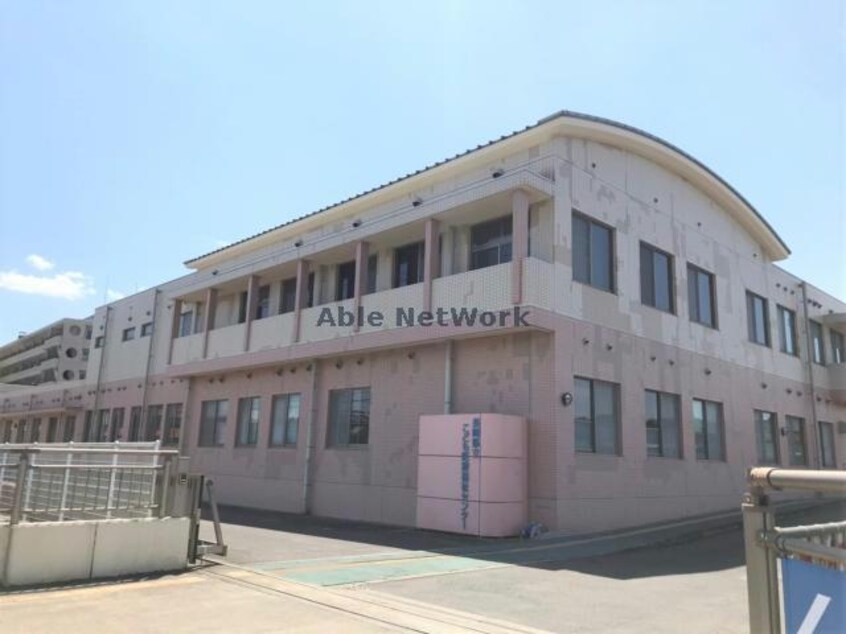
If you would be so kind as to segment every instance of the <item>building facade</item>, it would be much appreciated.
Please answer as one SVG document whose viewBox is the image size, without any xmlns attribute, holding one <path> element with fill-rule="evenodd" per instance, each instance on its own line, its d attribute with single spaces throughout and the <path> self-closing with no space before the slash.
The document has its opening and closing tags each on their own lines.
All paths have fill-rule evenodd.
<svg viewBox="0 0 846 634">
<path fill-rule="evenodd" d="M 419 427 L 420 417 L 441 414 L 498 414 L 525 418 L 526 518 L 565 532 L 607 529 L 736 508 L 752 464 L 834 469 L 846 462 L 846 305 L 776 266 L 790 252 L 768 224 L 741 195 L 701 163 L 657 137 L 614 122 L 564 111 L 498 140 L 332 206 L 187 262 L 191 274 L 97 309 L 85 381 L 50 390 L 23 388 L 0 395 L 0 439 L 161 440 L 191 457 L 192 469 L 213 477 L 222 503 L 412 526 L 417 525 Z"/>
<path fill-rule="evenodd" d="M 21 334 L 17 340 L 0 347 L 0 384 L 35 385 L 85 380 L 88 363 L 89 345 L 92 334 L 92 319 L 63 319 L 31 333 Z"/>
</svg>

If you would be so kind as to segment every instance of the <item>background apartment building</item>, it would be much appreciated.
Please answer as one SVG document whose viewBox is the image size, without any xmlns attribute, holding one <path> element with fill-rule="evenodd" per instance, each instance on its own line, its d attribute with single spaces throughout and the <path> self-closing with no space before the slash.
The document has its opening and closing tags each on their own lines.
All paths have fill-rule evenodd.
<svg viewBox="0 0 846 634">
<path fill-rule="evenodd" d="M 0 347 L 0 384 L 37 385 L 48 383 L 56 383 L 85 379 L 88 363 L 89 347 L 92 331 L 92 319 L 63 319 L 31 333 L 22 333 L 17 340 Z"/>
<path fill-rule="evenodd" d="M 745 484 L 745 468 L 757 464 L 833 468 L 846 462 L 846 305 L 775 265 L 790 254 L 784 242 L 742 196 L 701 163 L 658 138 L 614 122 L 564 111 L 497 141 L 188 262 L 191 274 L 96 309 L 86 380 L 51 392 L 20 390 L 0 395 L 0 438 L 70 439 L 161 439 L 191 457 L 192 468 L 213 477 L 223 503 L 413 526 L 420 524 L 420 498 L 433 487 L 420 467 L 420 417 L 439 414 L 510 415 L 525 421 L 524 475 L 504 476 L 503 495 L 492 507 L 520 504 L 524 519 L 565 531 L 608 529 L 735 507 Z M 516 305 L 529 312 L 527 327 L 511 321 L 440 324 L 434 319 L 396 323 L 396 311 L 511 311 Z M 382 323 L 321 324 L 325 310 L 384 315 Z"/>
</svg>

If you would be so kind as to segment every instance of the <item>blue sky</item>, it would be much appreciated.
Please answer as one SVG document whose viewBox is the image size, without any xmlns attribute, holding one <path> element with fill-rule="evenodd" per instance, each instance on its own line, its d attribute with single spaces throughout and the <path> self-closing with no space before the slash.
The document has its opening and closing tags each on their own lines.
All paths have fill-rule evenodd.
<svg viewBox="0 0 846 634">
<path fill-rule="evenodd" d="M 64 316 L 84 316 L 104 301 L 185 274 L 182 261 L 366 189 L 564 109 L 605 116 L 645 129 L 685 149 L 727 179 L 761 211 L 794 251 L 783 267 L 846 299 L 846 124 L 846 56 L 843 2 L 708 1 L 479 2 L 154 2 L 0 0 L 0 342 Z"/>
</svg>

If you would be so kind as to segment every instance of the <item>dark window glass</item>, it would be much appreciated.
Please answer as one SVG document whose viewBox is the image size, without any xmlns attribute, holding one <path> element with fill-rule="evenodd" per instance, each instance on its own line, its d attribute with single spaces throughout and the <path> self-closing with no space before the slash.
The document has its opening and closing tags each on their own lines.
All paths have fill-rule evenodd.
<svg viewBox="0 0 846 634">
<path fill-rule="evenodd" d="M 148 407 L 144 435 L 144 441 L 150 442 L 158 440 L 161 438 L 163 411 L 163 405 L 153 405 Z"/>
<path fill-rule="evenodd" d="M 238 407 L 238 416 L 236 432 L 236 446 L 252 446 L 257 445 L 260 415 L 260 397 L 239 398 Z"/>
<path fill-rule="evenodd" d="M 716 308 L 714 278 L 712 274 L 688 263 L 688 287 L 690 320 L 716 329 Z"/>
<path fill-rule="evenodd" d="M 673 260 L 671 256 L 645 243 L 641 243 L 640 248 L 641 272 L 641 291 L 642 303 L 667 312 L 674 312 Z"/>
<path fill-rule="evenodd" d="M 111 428 L 109 438 L 110 442 L 118 441 L 122 439 L 125 412 L 125 408 L 115 408 L 112 410 L 111 423 Z"/>
<path fill-rule="evenodd" d="M 103 347 L 104 343 L 104 336 L 97 336 L 95 339 L 95 346 L 94 344 L 95 349 L 98 349 Z"/>
<path fill-rule="evenodd" d="M 808 462 L 807 458 L 805 428 L 805 422 L 802 418 L 790 416 L 786 416 L 787 435 L 788 445 L 788 457 L 790 466 L 807 466 Z"/>
<path fill-rule="evenodd" d="M 135 327 L 129 327 L 131 328 L 124 329 L 122 335 L 122 341 L 129 341 L 135 339 Z"/>
<path fill-rule="evenodd" d="M 223 446 L 224 440 L 225 427 L 227 422 L 229 404 L 228 400 L 203 401 L 201 408 L 200 434 L 198 444 L 205 447 Z"/>
<path fill-rule="evenodd" d="M 836 453 L 834 443 L 834 427 L 832 423 L 828 422 L 818 421 L 819 428 L 820 445 L 822 468 L 835 468 L 836 464 Z"/>
<path fill-rule="evenodd" d="M 355 261 L 350 261 L 337 266 L 337 279 L 335 300 L 340 301 L 354 297 L 355 289 L 355 271 L 356 265 Z"/>
<path fill-rule="evenodd" d="M 657 457 L 665 457 L 678 458 L 681 454 L 680 415 L 679 396 L 650 390 L 646 390 L 645 395 L 647 455 Z"/>
<path fill-rule="evenodd" d="M 131 408 L 130 413 L 130 423 L 128 437 L 128 441 L 133 442 L 141 441 L 141 430 L 142 408 L 137 406 Z"/>
<path fill-rule="evenodd" d="M 151 336 L 153 332 L 153 322 L 148 322 L 143 324 L 142 323 L 140 334 L 141 337 Z"/>
<path fill-rule="evenodd" d="M 49 443 L 55 443 L 57 440 L 59 421 L 57 417 L 50 417 L 48 420 L 48 424 L 46 442 Z"/>
<path fill-rule="evenodd" d="M 723 433 L 722 404 L 716 402 L 693 399 L 693 423 L 697 458 L 705 460 L 724 460 Z"/>
<path fill-rule="evenodd" d="M 311 272 L 308 276 L 307 290 L 306 307 L 311 307 L 315 306 L 316 302 L 315 291 L 315 273 Z"/>
<path fill-rule="evenodd" d="M 780 350 L 785 353 L 793 355 L 798 355 L 797 339 L 796 332 L 796 319 L 795 312 L 788 309 L 782 306 L 777 306 L 780 346 Z"/>
<path fill-rule="evenodd" d="M 470 254 L 470 269 L 474 270 L 512 261 L 512 220 L 511 215 L 471 226 Z M 420 278 L 422 281 L 423 257 L 423 244 L 419 243 L 419 260 Z"/>
<path fill-rule="evenodd" d="M 764 298 L 751 292 L 747 291 L 746 296 L 747 307 L 748 337 L 751 342 L 766 346 L 770 346 L 770 338 L 768 308 L 768 303 Z"/>
<path fill-rule="evenodd" d="M 826 365 L 823 329 L 822 325 L 817 322 L 809 320 L 810 328 L 812 351 L 812 356 L 813 362 L 822 365 Z"/>
<path fill-rule="evenodd" d="M 62 439 L 64 443 L 65 442 L 70 442 L 74 439 L 75 435 L 75 430 L 76 416 L 66 416 Z"/>
<path fill-rule="evenodd" d="M 263 285 L 258 288 L 257 302 L 256 303 L 255 319 L 262 319 L 268 317 L 270 313 L 270 285 Z"/>
<path fill-rule="evenodd" d="M 192 334 L 193 318 L 193 311 L 189 311 L 181 314 L 180 316 L 179 323 L 178 336 L 183 337 Z"/>
<path fill-rule="evenodd" d="M 284 394 L 275 396 L 272 401 L 271 424 L 269 446 L 296 446 L 298 439 L 298 433 L 300 409 L 300 394 Z"/>
<path fill-rule="evenodd" d="M 377 284 L 378 258 L 378 254 L 373 254 L 368 257 L 367 266 L 367 284 L 366 293 L 369 294 L 376 292 Z"/>
<path fill-rule="evenodd" d="M 99 410 L 96 424 L 96 428 L 94 432 L 94 442 L 106 442 L 108 439 L 109 422 L 110 410 L 106 409 Z"/>
<path fill-rule="evenodd" d="M 394 258 L 393 287 L 395 288 L 415 284 L 423 281 L 423 266 L 424 246 L 423 242 L 418 242 L 395 249 Z"/>
<path fill-rule="evenodd" d="M 778 432 L 776 415 L 770 412 L 755 410 L 755 422 L 758 463 L 766 465 L 773 464 L 779 464 Z"/>
<path fill-rule="evenodd" d="M 34 418 L 30 423 L 30 434 L 29 443 L 35 443 L 40 441 L 40 430 L 41 418 Z"/>
<path fill-rule="evenodd" d="M 239 294 L 238 313 L 238 323 L 243 323 L 246 321 L 248 305 L 248 291 L 243 291 Z"/>
<path fill-rule="evenodd" d="M 294 312 L 296 305 L 296 278 L 285 279 L 281 284 L 280 313 Z"/>
<path fill-rule="evenodd" d="M 839 364 L 846 362 L 846 350 L 844 347 L 844 337 L 842 333 L 830 329 L 830 335 L 832 355 L 832 363 Z"/>
<path fill-rule="evenodd" d="M 618 385 L 596 380 L 575 378 L 575 441 L 576 451 L 607 454 L 618 454 L 619 421 Z"/>
<path fill-rule="evenodd" d="M 364 445 L 368 444 L 369 436 L 370 401 L 370 388 L 352 388 L 351 389 L 331 390 L 330 395 L 330 403 L 329 421 L 327 437 L 327 446 L 335 446 Z"/>
<path fill-rule="evenodd" d="M 178 446 L 180 437 L 182 418 L 182 403 L 171 403 L 166 406 L 165 415 L 165 424 L 162 442 L 164 446 Z"/>
<path fill-rule="evenodd" d="M 609 291 L 614 291 L 613 243 L 613 230 L 606 226 L 575 212 L 573 212 L 573 276 L 576 281 Z"/>
</svg>

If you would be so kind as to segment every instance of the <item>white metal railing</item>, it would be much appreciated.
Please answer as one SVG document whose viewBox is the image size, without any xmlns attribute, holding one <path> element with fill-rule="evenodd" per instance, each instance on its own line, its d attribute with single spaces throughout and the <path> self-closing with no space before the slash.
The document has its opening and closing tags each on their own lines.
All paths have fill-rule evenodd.
<svg viewBox="0 0 846 634">
<path fill-rule="evenodd" d="M 775 527 L 775 515 L 767 492 L 773 490 L 792 490 L 822 493 L 846 494 L 846 471 L 823 470 L 819 471 L 758 467 L 750 470 L 748 476 L 749 490 L 744 496 L 742 507 L 743 515 L 750 628 L 751 633 L 781 633 L 781 595 L 779 590 L 778 559 L 800 559 L 820 567 L 846 571 L 846 521 L 804 526 Z"/>
<path fill-rule="evenodd" d="M 176 466 L 177 450 L 161 450 L 158 443 L 115 443 L 29 445 L 0 444 L 0 524 L 7 523 L 86 520 L 121 518 L 160 517 L 166 508 L 170 476 Z"/>
</svg>

